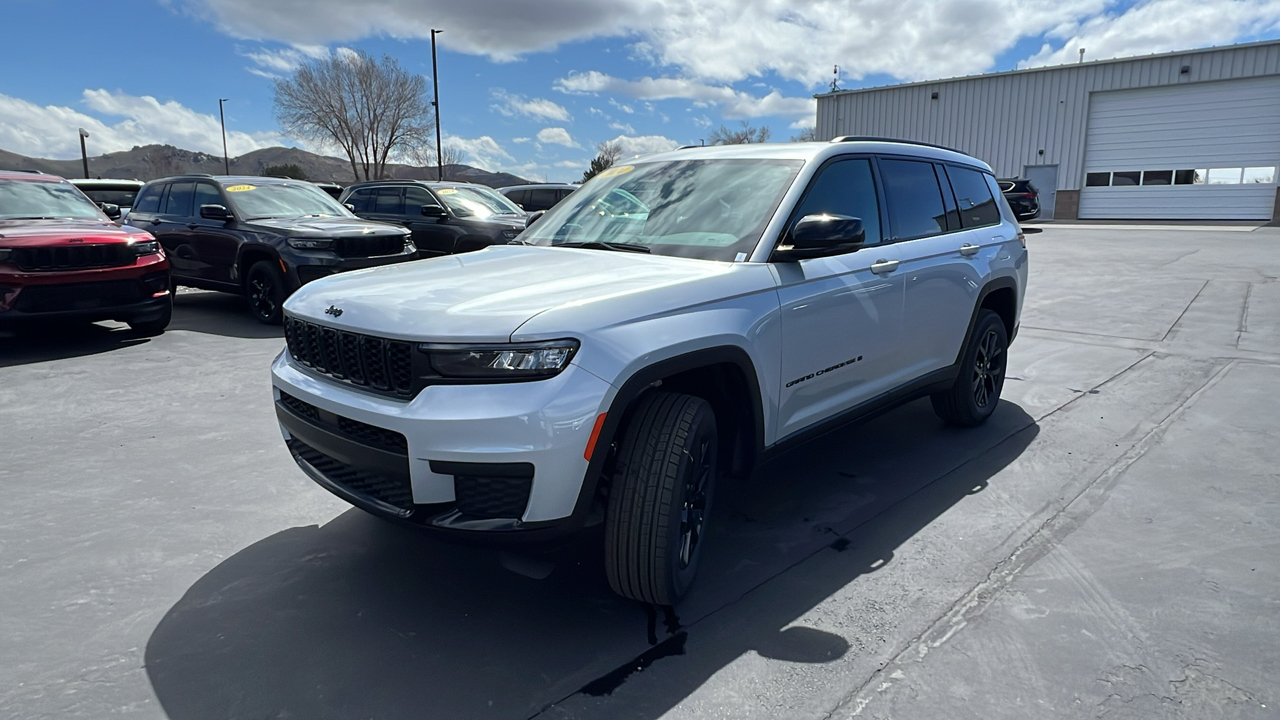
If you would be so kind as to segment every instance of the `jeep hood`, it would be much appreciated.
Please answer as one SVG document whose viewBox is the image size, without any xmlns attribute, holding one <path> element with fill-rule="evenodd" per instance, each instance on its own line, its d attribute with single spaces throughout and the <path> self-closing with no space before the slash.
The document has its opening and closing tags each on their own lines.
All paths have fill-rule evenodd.
<svg viewBox="0 0 1280 720">
<path fill-rule="evenodd" d="M 49 220 L 0 220 L 0 247 L 8 248 L 50 246 L 77 244 L 107 244 L 151 240 L 152 236 L 144 230 L 127 226 L 123 227 L 107 221 L 62 219 Z"/>
<path fill-rule="evenodd" d="M 589 313 L 593 324 L 609 324 L 653 312 L 658 306 L 673 303 L 686 305 L 725 296 L 723 280 L 745 265 L 629 252 L 521 246 L 495 246 L 480 251 L 339 274 L 305 285 L 285 303 L 287 314 L 355 332 L 402 339 L 443 342 L 506 342 L 522 324 L 537 315 L 571 307 L 579 321 L 583 310 L 596 305 L 599 312 Z M 566 334 L 592 329 L 574 326 Z"/>
<path fill-rule="evenodd" d="M 253 227 L 264 228 L 279 233 L 294 236 L 317 237 L 325 238 L 398 235 L 407 235 L 410 231 L 400 226 L 357 218 L 337 217 L 306 218 L 257 218 L 241 223 Z"/>
</svg>

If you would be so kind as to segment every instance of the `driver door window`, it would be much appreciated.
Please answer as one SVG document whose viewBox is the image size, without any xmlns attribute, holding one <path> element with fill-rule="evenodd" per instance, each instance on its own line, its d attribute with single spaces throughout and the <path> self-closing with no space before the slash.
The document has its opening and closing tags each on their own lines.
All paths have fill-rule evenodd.
<svg viewBox="0 0 1280 720">
<path fill-rule="evenodd" d="M 806 215 L 815 214 L 843 215 L 860 218 L 866 231 L 865 245 L 876 245 L 882 241 L 879 205 L 870 162 L 865 159 L 850 159 L 836 162 L 824 168 L 813 182 L 792 218 L 793 223 Z"/>
</svg>

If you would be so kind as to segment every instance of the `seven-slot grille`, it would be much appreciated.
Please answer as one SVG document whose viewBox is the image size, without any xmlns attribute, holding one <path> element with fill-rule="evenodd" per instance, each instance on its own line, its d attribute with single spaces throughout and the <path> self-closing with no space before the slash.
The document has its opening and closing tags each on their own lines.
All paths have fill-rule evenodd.
<svg viewBox="0 0 1280 720">
<path fill-rule="evenodd" d="M 403 251 L 407 240 L 407 236 L 393 235 L 391 236 L 366 236 L 337 238 L 333 245 L 334 252 L 343 257 L 373 257 L 398 254 Z"/>
<path fill-rule="evenodd" d="M 413 344 L 406 342 L 343 331 L 289 317 L 284 324 L 288 348 L 293 358 L 313 370 L 338 380 L 381 393 L 407 398 L 415 393 Z"/>
<path fill-rule="evenodd" d="M 48 271 L 127 266 L 135 261 L 137 256 L 132 246 L 124 243 L 94 244 L 41 247 L 15 248 L 12 254 L 13 260 L 23 271 Z"/>
</svg>

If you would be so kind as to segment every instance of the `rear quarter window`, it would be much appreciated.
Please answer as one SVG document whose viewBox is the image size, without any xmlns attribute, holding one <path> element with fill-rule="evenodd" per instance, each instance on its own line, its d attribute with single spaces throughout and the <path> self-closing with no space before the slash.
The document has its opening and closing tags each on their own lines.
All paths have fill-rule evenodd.
<svg viewBox="0 0 1280 720">
<path fill-rule="evenodd" d="M 968 228 L 999 224 L 1000 214 L 997 204 L 981 172 L 971 169 L 949 166 L 945 169 L 951 181 L 963 227 Z"/>
</svg>

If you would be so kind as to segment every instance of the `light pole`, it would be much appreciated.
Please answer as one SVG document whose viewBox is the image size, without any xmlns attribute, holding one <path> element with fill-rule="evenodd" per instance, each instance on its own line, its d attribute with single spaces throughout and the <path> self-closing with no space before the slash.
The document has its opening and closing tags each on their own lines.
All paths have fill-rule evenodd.
<svg viewBox="0 0 1280 720">
<path fill-rule="evenodd" d="M 89 133 L 84 128 L 79 128 L 80 145 L 82 153 L 83 172 L 84 178 L 89 179 L 89 173 L 87 159 L 87 153 L 85 139 L 89 137 Z"/>
<path fill-rule="evenodd" d="M 220 98 L 219 103 L 220 117 L 222 132 L 222 138 L 224 150 L 224 170 L 226 175 L 230 175 L 229 170 L 229 161 L 227 153 L 225 122 L 225 116 L 223 110 L 223 103 L 229 100 Z"/>
<path fill-rule="evenodd" d="M 443 31 L 431 28 L 432 65 L 433 73 L 433 94 L 434 98 L 432 103 L 435 113 L 436 136 L 437 142 L 437 158 L 438 180 L 443 181 L 443 175 L 441 133 L 441 129 L 439 116 L 437 58 L 436 49 L 436 35 Z"/>
</svg>

